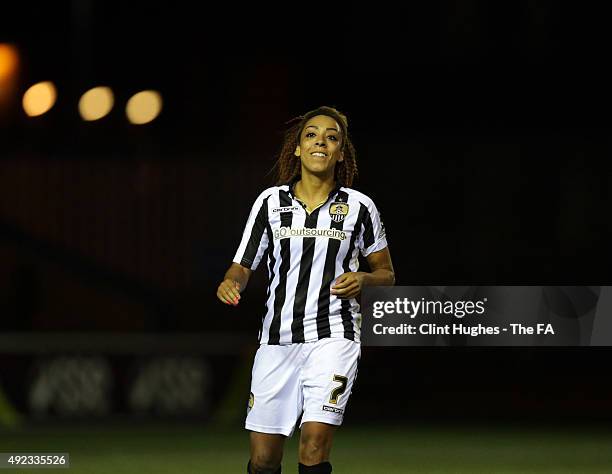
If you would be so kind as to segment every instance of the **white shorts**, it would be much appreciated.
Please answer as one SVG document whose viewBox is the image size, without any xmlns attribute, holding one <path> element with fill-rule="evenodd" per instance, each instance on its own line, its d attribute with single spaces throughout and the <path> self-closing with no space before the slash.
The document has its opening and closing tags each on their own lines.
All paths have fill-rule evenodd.
<svg viewBox="0 0 612 474">
<path fill-rule="evenodd" d="M 341 424 L 346 406 L 357 374 L 357 367 L 361 349 L 360 343 L 342 338 L 325 338 L 318 341 L 285 345 L 261 345 L 256 353 L 252 372 L 251 393 L 248 406 L 245 426 L 247 430 L 271 434 L 281 434 L 291 437 L 299 416 L 303 413 L 301 423 L 314 421 L 337 425 Z"/>
</svg>

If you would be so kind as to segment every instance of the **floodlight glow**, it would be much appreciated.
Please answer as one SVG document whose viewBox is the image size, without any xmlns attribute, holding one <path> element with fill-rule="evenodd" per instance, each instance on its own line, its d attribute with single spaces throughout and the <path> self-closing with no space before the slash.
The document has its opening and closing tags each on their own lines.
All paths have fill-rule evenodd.
<svg viewBox="0 0 612 474">
<path fill-rule="evenodd" d="M 156 91 L 150 90 L 146 90 L 133 95 L 129 100 L 126 107 L 126 114 L 130 122 L 134 124 L 145 124 L 154 120 L 160 113 L 162 106 L 162 99 L 160 94 Z"/>
<path fill-rule="evenodd" d="M 25 112 L 28 116 L 32 117 L 41 115 L 49 111 L 55 103 L 57 96 L 56 88 L 53 83 L 49 81 L 45 81 L 36 84 L 30 87 L 24 94 L 22 103 Z"/>
<path fill-rule="evenodd" d="M 10 78 L 16 73 L 18 65 L 18 56 L 17 49 L 13 46 L 9 44 L 4 43 L 0 43 L 0 82 Z"/>
<path fill-rule="evenodd" d="M 114 96 L 112 90 L 108 87 L 101 86 L 93 88 L 83 94 L 78 105 L 81 118 L 86 121 L 93 121 L 101 119 L 110 112 L 114 104 Z"/>
</svg>

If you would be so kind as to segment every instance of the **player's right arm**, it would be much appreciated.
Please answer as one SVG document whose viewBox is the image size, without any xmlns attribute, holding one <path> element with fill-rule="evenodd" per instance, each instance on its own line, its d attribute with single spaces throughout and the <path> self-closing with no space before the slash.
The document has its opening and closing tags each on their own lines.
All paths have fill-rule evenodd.
<svg viewBox="0 0 612 474">
<path fill-rule="evenodd" d="M 240 292 L 244 290 L 253 271 L 237 263 L 232 263 L 232 264 L 225 274 L 224 279 L 220 284 L 217 291 L 217 297 L 223 302 L 227 304 L 237 305 L 240 299 Z"/>
<path fill-rule="evenodd" d="M 267 202 L 270 195 L 271 188 L 260 194 L 253 205 L 244 230 L 241 242 L 235 255 L 232 264 L 226 273 L 217 291 L 217 296 L 223 303 L 237 305 L 240 299 L 240 294 L 245 288 L 252 273 L 257 267 L 268 246 L 268 237 L 266 231 L 266 227 L 268 220 L 268 206 Z"/>
</svg>

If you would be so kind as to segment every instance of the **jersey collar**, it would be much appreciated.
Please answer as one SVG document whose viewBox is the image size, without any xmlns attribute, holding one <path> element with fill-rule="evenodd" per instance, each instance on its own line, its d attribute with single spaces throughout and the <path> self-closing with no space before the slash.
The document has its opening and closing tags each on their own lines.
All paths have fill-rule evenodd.
<svg viewBox="0 0 612 474">
<path fill-rule="evenodd" d="M 299 174 L 298 174 L 290 180 L 287 184 L 289 187 L 289 193 L 292 198 L 295 198 L 295 193 L 294 191 L 296 183 L 301 179 L 301 175 Z M 330 200 L 331 198 L 337 194 L 341 187 L 341 186 L 337 181 L 335 185 L 335 186 L 330 192 L 328 196 L 328 198 L 326 202 Z"/>
</svg>

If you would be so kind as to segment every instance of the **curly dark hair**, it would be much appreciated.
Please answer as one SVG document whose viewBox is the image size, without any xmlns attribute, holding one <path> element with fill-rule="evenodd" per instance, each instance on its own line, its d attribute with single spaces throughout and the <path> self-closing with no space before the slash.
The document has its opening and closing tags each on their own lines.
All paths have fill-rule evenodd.
<svg viewBox="0 0 612 474">
<path fill-rule="evenodd" d="M 293 154 L 299 142 L 299 138 L 306 123 L 310 118 L 320 115 L 326 115 L 336 120 L 340 126 L 341 132 L 342 151 L 344 152 L 344 160 L 336 163 L 335 170 L 335 179 L 340 186 L 350 187 L 358 173 L 355 153 L 355 149 L 350 139 L 348 132 L 348 120 L 346 116 L 335 108 L 326 106 L 321 106 L 302 115 L 294 118 L 286 123 L 290 127 L 285 131 L 283 144 L 276 163 L 277 171 L 277 184 L 285 184 L 301 173 L 301 161 Z"/>
</svg>

